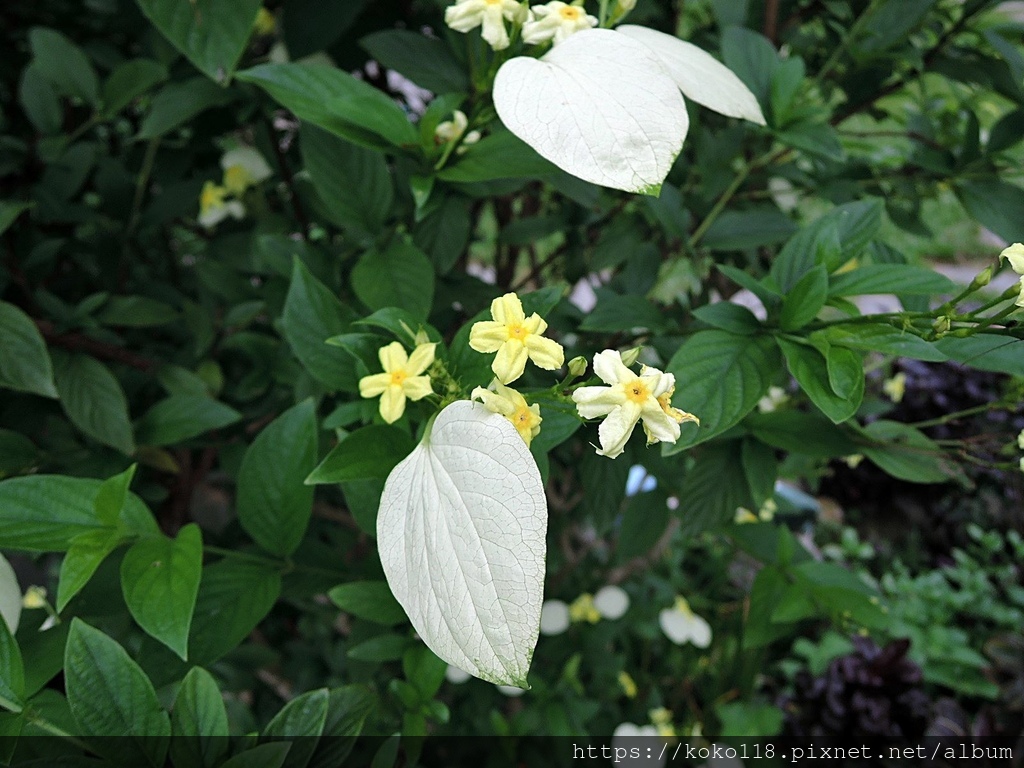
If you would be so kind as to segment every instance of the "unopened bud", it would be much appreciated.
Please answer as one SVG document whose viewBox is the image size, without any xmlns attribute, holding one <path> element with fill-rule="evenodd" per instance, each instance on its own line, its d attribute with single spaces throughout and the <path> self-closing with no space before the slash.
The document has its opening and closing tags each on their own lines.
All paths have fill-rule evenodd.
<svg viewBox="0 0 1024 768">
<path fill-rule="evenodd" d="M 631 11 L 636 5 L 636 0 L 618 0 L 617 4 L 620 11 L 625 12 Z"/>
<path fill-rule="evenodd" d="M 991 266 L 981 271 L 972 281 L 970 287 L 972 291 L 988 285 L 992 277 L 992 269 Z"/>
<path fill-rule="evenodd" d="M 415 345 L 418 346 L 431 343 L 429 336 L 425 330 L 421 328 L 415 335 L 414 340 Z"/>
<path fill-rule="evenodd" d="M 627 367 L 632 366 L 638 359 L 643 347 L 639 346 L 626 351 L 626 352 L 621 353 L 621 357 L 623 364 Z"/>
<path fill-rule="evenodd" d="M 943 335 L 949 332 L 951 325 L 950 317 L 944 315 L 936 319 L 933 323 L 932 328 L 937 335 Z"/>
<path fill-rule="evenodd" d="M 47 591 L 44 587 L 38 586 L 30 586 L 26 591 L 22 600 L 22 606 L 26 609 L 36 609 L 43 608 L 46 604 Z"/>
<path fill-rule="evenodd" d="M 568 366 L 569 374 L 571 378 L 578 378 L 584 375 L 587 369 L 588 365 L 586 358 L 582 356 L 578 356 L 569 361 Z"/>
</svg>

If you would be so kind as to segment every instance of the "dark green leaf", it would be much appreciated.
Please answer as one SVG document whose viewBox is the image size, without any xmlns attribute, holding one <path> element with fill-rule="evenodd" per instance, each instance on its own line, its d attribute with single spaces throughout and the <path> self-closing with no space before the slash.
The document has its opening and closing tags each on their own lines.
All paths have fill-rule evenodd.
<svg viewBox="0 0 1024 768">
<path fill-rule="evenodd" d="M 814 413 L 807 413 L 791 410 L 785 410 L 761 414 L 750 414 L 745 423 L 755 437 L 771 446 L 794 453 L 823 458 L 846 456 L 857 452 L 856 444 L 841 430 L 829 421 Z"/>
<path fill-rule="evenodd" d="M 665 453 L 674 453 L 702 442 L 723 432 L 736 424 L 755 407 L 774 379 L 781 362 L 770 337 L 737 335 L 719 330 L 697 332 L 681 346 L 669 362 L 667 370 L 675 375 L 676 389 L 673 404 L 701 419 L 701 425 L 683 424 L 680 440 Z"/>
<path fill-rule="evenodd" d="M 99 321 L 105 325 L 140 328 L 164 325 L 176 321 L 179 317 L 179 313 L 171 306 L 163 302 L 143 296 L 116 296 L 110 298 L 104 306 L 98 317 Z"/>
<path fill-rule="evenodd" d="M 414 449 L 413 441 L 406 433 L 396 427 L 381 425 L 371 425 L 355 431 L 338 444 L 305 480 L 307 485 L 338 483 L 359 479 L 385 478 L 398 463 Z"/>
<path fill-rule="evenodd" d="M 138 497 L 130 493 L 120 516 L 118 529 L 107 527 L 97 516 L 93 501 L 102 483 L 96 480 L 54 475 L 36 475 L 6 480 L 0 484 L 0 507 L 3 511 L 5 524 L 0 532 L 0 548 L 47 552 L 66 551 L 79 534 L 98 530 L 119 531 L 129 535 L 144 535 L 157 533 L 158 529 L 152 515 Z"/>
<path fill-rule="evenodd" d="M 237 510 L 239 521 L 248 534 L 267 551 L 280 556 L 287 556 L 297 548 L 303 537 L 312 512 L 313 489 L 302 483 L 316 465 L 318 446 L 315 406 L 308 398 L 287 411 L 262 430 L 247 450 L 238 474 Z"/>
<path fill-rule="evenodd" d="M 134 477 L 137 465 L 133 464 L 124 472 L 114 476 L 103 482 L 94 499 L 94 506 L 97 518 L 105 525 L 114 526 L 119 518 L 128 498 L 130 485 Z"/>
<path fill-rule="evenodd" d="M 0 301 L 0 388 L 14 389 L 53 398 L 57 397 L 50 357 L 42 337 L 32 320 L 16 306 Z"/>
<path fill-rule="evenodd" d="M 846 327 L 840 326 L 833 326 L 821 332 L 831 345 L 863 351 L 870 351 L 933 362 L 941 362 L 948 359 L 947 355 L 938 349 L 936 345 L 906 331 L 901 331 L 889 325 L 880 324 L 852 324 Z"/>
<path fill-rule="evenodd" d="M 361 236 L 375 237 L 382 228 L 389 215 L 394 199 L 393 185 L 385 158 L 380 154 L 355 145 L 313 125 L 308 124 L 302 127 L 300 144 L 304 164 L 312 179 L 317 192 L 325 204 L 325 211 L 334 223 L 351 230 Z M 353 179 L 359 179 L 359 184 L 352 184 Z"/>
<path fill-rule="evenodd" d="M 157 403 L 139 420 L 138 427 L 139 442 L 146 445 L 158 446 L 175 445 L 213 430 L 222 428 L 235 423 L 241 419 L 241 414 L 228 406 L 212 398 L 199 395 L 180 394 L 169 397 Z"/>
<path fill-rule="evenodd" d="M 898 264 L 872 264 L 859 267 L 851 271 L 833 276 L 829 292 L 829 296 L 847 296 L 871 294 L 927 295 L 956 293 L 959 289 L 956 283 L 938 272 L 927 268 Z"/>
<path fill-rule="evenodd" d="M 777 52 L 769 40 L 756 32 L 739 26 L 726 28 L 722 35 L 722 55 L 725 65 L 735 73 L 751 90 L 763 107 L 769 103 L 772 75 L 779 61 Z"/>
<path fill-rule="evenodd" d="M 1014 146 L 1024 139 L 1024 109 L 1018 109 L 1007 113 L 992 127 L 986 147 L 986 151 L 990 153 L 1001 152 Z"/>
<path fill-rule="evenodd" d="M 391 626 L 403 623 L 407 620 L 406 613 L 394 597 L 386 582 L 361 581 L 343 584 L 333 588 L 328 594 L 332 601 L 344 611 L 358 617 L 380 624 Z"/>
<path fill-rule="evenodd" d="M 33 442 L 20 433 L 5 429 L 0 429 L 0 480 L 10 476 L 25 473 L 37 466 L 40 460 L 40 454 Z"/>
<path fill-rule="evenodd" d="M 228 103 L 232 98 L 231 94 L 203 77 L 196 77 L 188 80 L 170 83 L 163 87 L 153 99 L 150 108 L 139 129 L 138 138 L 143 139 L 151 139 L 159 137 L 180 126 L 205 110 Z"/>
<path fill-rule="evenodd" d="M 704 247 L 719 251 L 728 250 L 746 250 L 785 241 L 794 233 L 796 227 L 788 217 L 775 207 L 760 207 L 741 211 L 727 211 L 717 218 L 706 232 L 701 242 Z"/>
<path fill-rule="evenodd" d="M 976 369 L 1005 373 L 1016 376 L 1024 376 L 1024 340 L 995 334 L 981 333 L 962 338 L 947 336 L 934 344 L 939 351 L 952 359 Z"/>
<path fill-rule="evenodd" d="M 982 181 L 962 182 L 955 187 L 958 198 L 969 214 L 981 224 L 1005 240 L 1012 242 L 1024 240 L 1024 189 L 1005 181 L 994 179 Z"/>
<path fill-rule="evenodd" d="M 681 522 L 681 530 L 687 536 L 706 530 L 712 530 L 732 520 L 738 507 L 752 508 L 754 504 L 742 459 L 742 445 L 740 441 L 725 441 L 705 446 L 698 454 L 694 466 L 687 472 L 679 495 L 680 503 L 676 513 Z"/>
<path fill-rule="evenodd" d="M 393 240 L 385 250 L 370 250 L 361 257 L 353 269 L 351 275 L 352 287 L 358 298 L 373 311 L 392 306 L 406 310 L 418 319 L 426 321 L 432 307 L 434 288 L 434 275 L 432 263 L 417 247 L 401 239 Z"/>
<path fill-rule="evenodd" d="M 53 29 L 36 27 L 29 31 L 29 40 L 34 59 L 33 64 L 57 92 L 63 95 L 75 96 L 92 105 L 97 104 L 99 93 L 96 73 L 88 58 L 80 48 L 59 32 Z"/>
<path fill-rule="evenodd" d="M 780 327 L 785 331 L 798 330 L 815 319 L 827 300 L 829 289 L 829 277 L 824 265 L 817 265 L 804 274 L 792 287 L 785 296 L 780 317 Z"/>
<path fill-rule="evenodd" d="M 63 120 L 63 113 L 60 101 L 52 86 L 43 75 L 38 66 L 31 64 L 22 71 L 19 87 L 19 102 L 33 126 L 43 135 L 52 135 L 60 132 Z"/>
<path fill-rule="evenodd" d="M 137 0 L 142 11 L 164 36 L 199 69 L 217 82 L 226 82 L 233 72 L 251 35 L 261 0 L 237 0 L 227 3 L 216 0 L 192 0 L 184 4 L 176 0 Z"/>
<path fill-rule="evenodd" d="M 208 664 L 230 651 L 243 641 L 272 608 L 280 593 L 281 581 L 279 572 L 257 564 L 227 560 L 204 568 L 194 614 L 189 642 L 189 660 L 196 664 Z"/>
<path fill-rule="evenodd" d="M 284 765 L 288 768 L 306 768 L 318 744 L 326 722 L 329 703 L 329 691 L 325 687 L 304 694 L 290 701 L 284 706 L 264 729 L 262 739 L 266 741 L 272 741 L 290 739 L 291 746 Z"/>
<path fill-rule="evenodd" d="M 441 41 L 412 31 L 393 29 L 373 33 L 361 39 L 360 44 L 379 64 L 403 74 L 415 83 L 437 94 L 442 94 L 457 91 L 465 92 L 469 90 L 469 82 L 465 68 L 456 61 L 445 44 Z"/>
<path fill-rule="evenodd" d="M 327 715 L 323 731 L 323 736 L 318 745 L 316 751 L 310 761 L 308 768 L 334 768 L 343 764 L 355 744 L 355 739 L 362 731 L 364 721 L 375 708 L 378 697 L 367 687 L 356 685 L 351 685 L 331 690 Z"/>
<path fill-rule="evenodd" d="M 193 766 L 197 768 L 213 768 L 223 761 L 229 747 L 228 739 L 229 731 L 228 720 L 222 695 L 213 677 L 201 667 L 193 667 L 185 677 L 175 699 L 171 715 L 172 739 L 170 750 L 171 761 L 177 766 Z"/>
<path fill-rule="evenodd" d="M 646 493 L 639 493 L 629 499 L 624 512 L 619 533 L 616 552 L 620 558 L 629 559 L 646 554 L 664 534 L 669 518 L 666 493 L 657 489 Z"/>
<path fill-rule="evenodd" d="M 288 742 L 276 742 L 259 745 L 239 753 L 220 765 L 220 768 L 282 768 L 290 752 L 292 744 Z"/>
<path fill-rule="evenodd" d="M 154 61 L 146 59 L 135 59 L 121 63 L 110 75 L 103 85 L 103 114 L 111 118 L 138 97 L 142 95 L 167 78 L 167 71 L 165 67 Z"/>
<path fill-rule="evenodd" d="M 98 737 L 120 737 L 96 740 L 91 744 L 111 761 L 132 766 L 148 765 L 161 768 L 167 751 L 171 729 L 167 714 L 161 707 L 149 679 L 118 643 L 76 617 L 72 622 L 65 652 L 65 683 L 68 702 L 82 735 Z"/>
<path fill-rule="evenodd" d="M 21 712 L 24 703 L 25 685 L 23 659 L 17 643 L 4 619 L 0 616 L 0 707 L 13 712 Z"/>
<path fill-rule="evenodd" d="M 581 330 L 602 332 L 629 331 L 636 329 L 646 329 L 654 331 L 663 331 L 668 325 L 666 317 L 650 302 L 642 296 L 634 295 L 618 295 L 604 291 L 599 297 L 597 305 L 585 318 L 580 326 Z"/>
<path fill-rule="evenodd" d="M 7 231 L 10 227 L 20 216 L 24 212 L 31 209 L 34 204 L 30 203 L 11 201 L 0 201 L 0 235 Z M 4 305 L 8 307 L 13 305 Z"/>
<path fill-rule="evenodd" d="M 383 634 L 355 645 L 348 652 L 348 657 L 356 661 L 380 663 L 399 660 L 411 641 L 403 636 L 391 634 Z"/>
<path fill-rule="evenodd" d="M 908 425 L 888 420 L 878 420 L 866 426 L 862 431 L 874 443 L 861 447 L 861 452 L 886 472 L 894 477 L 914 483 L 939 483 L 949 481 L 953 474 L 945 457 L 938 445 L 918 430 Z"/>
<path fill-rule="evenodd" d="M 87 435 L 101 443 L 113 447 L 127 455 L 133 454 L 135 449 L 126 396 L 115 376 L 103 364 L 91 357 L 81 354 L 70 355 L 62 353 L 54 356 L 55 381 L 63 409 L 72 423 Z"/>
<path fill-rule="evenodd" d="M 699 320 L 714 327 L 736 334 L 747 335 L 754 334 L 760 331 L 762 327 L 760 321 L 745 307 L 726 301 L 722 301 L 705 305 L 693 310 L 693 315 Z"/>
<path fill-rule="evenodd" d="M 183 659 L 187 659 L 189 633 L 202 573 L 202 538 L 199 528 L 193 523 L 182 528 L 174 540 L 161 535 L 140 538 L 128 551 L 121 564 L 121 583 L 126 604 L 134 619 L 145 632 L 166 645 Z"/>
<path fill-rule="evenodd" d="M 438 178 L 449 182 L 481 182 L 502 179 L 544 177 L 555 173 L 555 167 L 511 132 L 504 130 L 494 133 L 468 148 L 466 153 L 438 173 Z"/>
<path fill-rule="evenodd" d="M 126 539 L 125 534 L 110 528 L 104 528 L 80 533 L 71 540 L 60 569 L 56 607 L 61 613 L 74 596 L 86 585 L 100 565 L 112 551 Z"/>
<path fill-rule="evenodd" d="M 780 338 L 778 343 L 785 357 L 787 365 L 791 373 L 814 404 L 836 424 L 846 421 L 854 415 L 859 407 L 864 394 L 864 379 L 862 374 L 850 394 L 844 397 L 835 393 L 831 385 L 826 359 L 820 351 L 811 346 Z"/>
</svg>

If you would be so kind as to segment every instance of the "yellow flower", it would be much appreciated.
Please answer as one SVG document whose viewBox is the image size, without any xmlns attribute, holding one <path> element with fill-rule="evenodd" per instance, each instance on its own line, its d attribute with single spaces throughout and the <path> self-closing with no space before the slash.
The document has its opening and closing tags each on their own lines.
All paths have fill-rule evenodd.
<svg viewBox="0 0 1024 768">
<path fill-rule="evenodd" d="M 746 524 L 759 522 L 758 516 L 748 509 L 740 507 L 735 510 L 734 521 L 735 524 Z"/>
<path fill-rule="evenodd" d="M 273 174 L 272 170 L 261 154 L 252 147 L 242 146 L 226 152 L 221 158 L 221 166 L 224 172 L 223 177 L 223 186 L 228 192 L 240 197 L 248 188 L 256 185 L 268 178 Z"/>
<path fill-rule="evenodd" d="M 891 378 L 885 381 L 882 386 L 883 392 L 895 403 L 900 403 L 904 397 L 907 377 L 905 373 L 901 372 Z"/>
<path fill-rule="evenodd" d="M 576 32 L 595 27 L 598 23 L 598 18 L 587 14 L 583 8 L 565 3 L 560 0 L 553 0 L 544 5 L 534 6 L 531 10 L 535 18 L 526 22 L 523 29 L 523 41 L 528 44 L 538 44 L 550 41 L 557 45 Z"/>
<path fill-rule="evenodd" d="M 505 416 L 513 425 L 522 437 L 528 447 L 541 428 L 541 418 L 539 405 L 529 405 L 521 394 L 494 379 L 488 390 L 482 387 L 475 388 L 471 395 L 471 399 L 479 399 L 488 410 Z"/>
<path fill-rule="evenodd" d="M 571 621 L 575 623 L 586 622 L 593 624 L 599 623 L 601 615 L 594 603 L 593 595 L 589 593 L 584 593 L 577 598 L 569 607 L 569 613 Z"/>
<path fill-rule="evenodd" d="M 652 723 L 655 727 L 659 736 L 669 738 L 676 736 L 676 732 L 672 723 L 672 712 L 666 708 L 662 707 L 650 711 L 649 716 Z"/>
<path fill-rule="evenodd" d="M 1000 265 L 1004 259 L 1008 260 L 1013 271 L 1020 275 L 1024 275 L 1024 244 L 1020 243 L 1015 243 L 1000 252 Z"/>
<path fill-rule="evenodd" d="M 527 358 L 545 370 L 558 370 L 564 363 L 564 350 L 558 343 L 542 336 L 548 325 L 536 312 L 527 319 L 520 300 L 515 293 L 509 293 L 493 300 L 491 307 L 492 321 L 475 322 L 471 330 L 469 344 L 473 350 L 483 353 L 498 352 L 491 367 L 498 380 L 505 385 L 517 379 L 523 374 Z"/>
<path fill-rule="evenodd" d="M 421 375 L 434 361 L 435 343 L 418 345 L 410 356 L 400 343 L 396 341 L 380 349 L 379 356 L 384 373 L 370 375 L 362 378 L 359 383 L 360 395 L 365 398 L 381 396 L 379 410 L 382 417 L 389 424 L 399 419 L 404 412 L 406 399 L 417 401 L 432 393 L 430 377 Z"/>
<path fill-rule="evenodd" d="M 273 14 L 265 8 L 260 8 L 254 23 L 254 31 L 259 35 L 263 36 L 272 34 L 276 27 L 276 20 Z"/>
<path fill-rule="evenodd" d="M 481 34 L 484 40 L 495 50 L 501 50 L 510 46 L 510 39 L 504 23 L 507 20 L 516 23 L 522 23 L 524 7 L 516 0 L 458 0 L 445 10 L 445 23 L 454 30 L 465 33 L 482 26 Z"/>
<path fill-rule="evenodd" d="M 212 228 L 228 217 L 239 219 L 243 218 L 245 214 L 245 209 L 241 202 L 234 200 L 225 200 L 230 190 L 211 181 L 206 181 L 200 195 L 200 214 L 198 220 L 201 225 L 207 228 Z"/>
<path fill-rule="evenodd" d="M 47 603 L 47 591 L 45 587 L 39 586 L 30 586 L 23 595 L 22 602 L 22 607 L 26 609 L 37 609 L 44 608 Z"/>
<path fill-rule="evenodd" d="M 618 675 L 618 681 L 626 697 L 632 699 L 636 697 L 638 692 L 638 688 L 632 677 L 626 671 L 621 671 Z"/>
</svg>

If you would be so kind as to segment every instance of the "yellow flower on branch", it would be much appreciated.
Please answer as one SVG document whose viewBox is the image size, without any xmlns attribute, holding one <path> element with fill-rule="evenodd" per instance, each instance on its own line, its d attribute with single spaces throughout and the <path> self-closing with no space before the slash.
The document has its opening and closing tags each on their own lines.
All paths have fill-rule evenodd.
<svg viewBox="0 0 1024 768">
<path fill-rule="evenodd" d="M 595 604 L 593 595 L 589 593 L 583 593 L 569 605 L 569 613 L 571 621 L 575 623 L 580 623 L 584 622 L 595 624 L 600 621 L 601 615 Z"/>
<path fill-rule="evenodd" d="M 514 293 L 508 293 L 492 301 L 491 308 L 492 320 L 476 322 L 471 329 L 469 342 L 470 348 L 482 353 L 497 352 L 491 368 L 500 383 L 508 384 L 517 379 L 524 373 L 527 358 L 544 370 L 558 370 L 564 363 L 564 350 L 558 343 L 543 336 L 548 324 L 536 313 L 526 317 L 519 297 Z"/>
<path fill-rule="evenodd" d="M 499 380 L 494 380 L 488 389 L 481 387 L 474 388 L 470 399 L 479 399 L 488 410 L 505 416 L 513 425 L 522 437 L 528 446 L 541 429 L 541 418 L 539 405 L 529 405 L 520 393 L 502 384 Z"/>
<path fill-rule="evenodd" d="M 397 340 L 379 350 L 379 359 L 385 372 L 364 377 L 359 382 L 360 395 L 365 398 L 381 397 L 379 411 L 384 421 L 390 424 L 398 420 L 404 412 L 406 400 L 417 401 L 432 393 L 430 376 L 421 375 L 434 361 L 435 343 L 421 344 L 409 356 Z"/>
</svg>

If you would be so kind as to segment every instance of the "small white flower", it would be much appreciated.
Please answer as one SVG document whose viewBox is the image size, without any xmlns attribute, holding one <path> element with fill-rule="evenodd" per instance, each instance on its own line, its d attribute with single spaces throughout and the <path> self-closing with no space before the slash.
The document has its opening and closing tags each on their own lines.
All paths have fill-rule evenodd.
<svg viewBox="0 0 1024 768">
<path fill-rule="evenodd" d="M 680 437 L 680 424 L 684 421 L 699 422 L 696 417 L 671 406 L 671 398 L 675 385 L 674 376 L 644 365 L 639 376 L 624 365 L 618 351 L 606 350 L 594 356 L 594 371 L 609 387 L 582 387 L 574 391 L 572 396 L 580 416 L 587 419 L 605 417 L 599 428 L 600 449 L 596 453 L 613 459 L 621 454 L 636 424 L 642 420 L 649 445 L 661 441 L 675 443 Z"/>
<path fill-rule="evenodd" d="M 607 585 L 598 590 L 594 597 L 594 605 L 603 618 L 610 620 L 616 620 L 622 617 L 627 611 L 630 605 L 630 599 L 627 593 L 622 588 L 615 585 Z"/>
<path fill-rule="evenodd" d="M 462 137 L 468 126 L 468 119 L 465 113 L 460 110 L 455 110 L 452 120 L 446 121 L 439 124 L 435 130 L 435 139 L 438 143 L 445 144 L 456 141 Z"/>
<path fill-rule="evenodd" d="M 546 636 L 555 636 L 564 633 L 570 625 L 571 621 L 568 604 L 560 600 L 548 600 L 543 603 L 541 612 L 540 625 L 540 633 Z"/>
<path fill-rule="evenodd" d="M 1022 450 L 1024 450 L 1024 430 L 1022 430 L 1017 438 L 1018 447 Z"/>
<path fill-rule="evenodd" d="M 522 23 L 524 9 L 517 0 L 459 0 L 445 10 L 445 23 L 454 30 L 465 33 L 482 26 L 482 37 L 495 51 L 507 48 L 511 42 L 504 22 L 508 21 Z"/>
<path fill-rule="evenodd" d="M 774 385 L 769 387 L 767 393 L 757 402 L 757 408 L 760 413 L 769 413 L 775 411 L 781 405 L 789 399 L 785 389 Z"/>
<path fill-rule="evenodd" d="M 598 23 L 598 18 L 587 14 L 583 8 L 556 0 L 543 5 L 535 6 L 531 9 L 534 19 L 527 21 L 523 29 L 523 40 L 528 44 L 538 44 L 550 41 L 557 45 L 576 32 L 595 27 Z"/>
<path fill-rule="evenodd" d="M 699 648 L 706 648 L 710 645 L 712 635 L 710 627 L 703 618 L 693 613 L 685 599 L 678 595 L 673 608 L 662 610 L 659 614 L 659 624 L 663 632 L 674 644 L 681 645 L 689 642 Z"/>
<path fill-rule="evenodd" d="M 273 172 L 269 165 L 260 153 L 252 147 L 240 146 L 225 153 L 221 158 L 220 162 L 224 173 L 223 180 L 223 186 L 232 194 L 239 196 L 247 189 L 258 184 L 272 176 Z"/>
<path fill-rule="evenodd" d="M 885 394 L 890 398 L 893 403 L 900 403 L 905 395 L 907 378 L 906 373 L 900 372 L 883 382 L 882 389 Z"/>
<path fill-rule="evenodd" d="M 445 673 L 445 677 L 451 684 L 463 684 L 471 678 L 471 674 L 453 665 L 448 665 Z"/>
<path fill-rule="evenodd" d="M 1024 244 L 1020 243 L 1014 243 L 1001 252 L 999 258 L 1001 264 L 1004 259 L 1009 261 L 1012 270 L 1019 275 L 1024 275 Z"/>
</svg>

